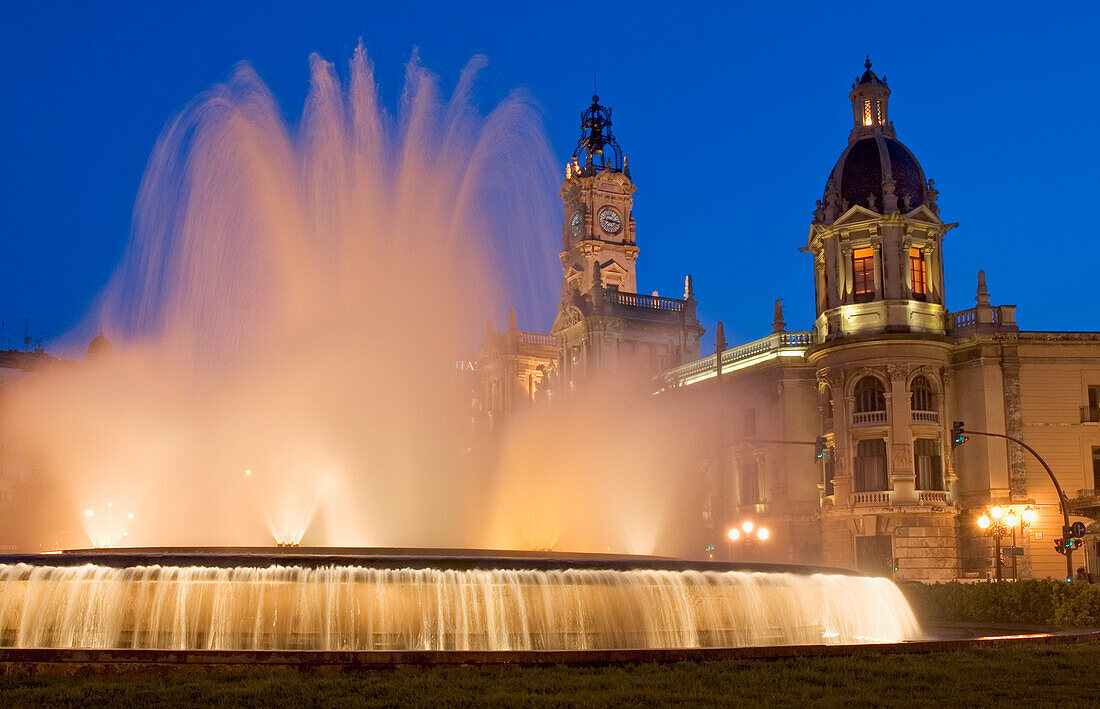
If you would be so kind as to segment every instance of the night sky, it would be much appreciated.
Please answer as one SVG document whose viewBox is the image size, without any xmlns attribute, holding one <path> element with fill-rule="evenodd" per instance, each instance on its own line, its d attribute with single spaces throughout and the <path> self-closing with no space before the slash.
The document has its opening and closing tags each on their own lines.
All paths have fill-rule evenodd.
<svg viewBox="0 0 1100 709">
<path fill-rule="evenodd" d="M 577 142 L 579 113 L 590 99 L 595 71 L 600 97 L 614 109 L 614 132 L 627 155 L 636 184 L 640 291 L 680 296 L 684 272 L 693 274 L 704 326 L 724 319 L 731 344 L 768 334 L 774 298 L 784 298 L 789 329 L 809 329 L 814 314 L 810 257 L 802 253 L 814 204 L 852 126 L 848 93 L 867 53 L 891 87 L 890 112 L 899 136 L 937 183 L 942 218 L 962 224 L 945 241 L 949 309 L 972 307 L 976 270 L 986 268 L 993 303 L 1017 304 L 1021 328 L 1033 330 L 1100 330 L 1096 221 L 1100 51 L 1095 34 L 1099 12 L 1092 3 L 729 3 L 574 3 L 186 2 L 8 2 L 0 7 L 0 66 L 4 95 L 0 121 L 0 298 L 4 348 L 21 347 L 25 315 L 47 346 L 79 320 L 117 263 L 127 239 L 134 198 L 150 151 L 163 125 L 195 95 L 226 77 L 240 59 L 251 62 L 295 120 L 307 91 L 309 52 L 319 52 L 342 72 L 360 36 L 373 60 L 385 103 L 396 105 L 406 60 L 417 46 L 424 64 L 451 86 L 471 54 L 482 53 L 491 61 L 478 86 L 486 110 L 513 88 L 526 87 L 542 107 L 550 141 L 563 164 Z M 526 329 L 549 329 L 548 323 L 519 323 Z"/>
</svg>

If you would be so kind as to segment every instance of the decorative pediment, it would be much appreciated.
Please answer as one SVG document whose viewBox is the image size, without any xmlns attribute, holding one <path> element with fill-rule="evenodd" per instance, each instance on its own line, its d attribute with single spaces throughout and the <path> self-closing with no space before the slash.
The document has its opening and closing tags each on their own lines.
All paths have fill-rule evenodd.
<svg viewBox="0 0 1100 709">
<path fill-rule="evenodd" d="M 833 227 L 862 222 L 881 219 L 882 215 L 869 209 L 856 204 L 838 218 L 832 225 Z"/>
<path fill-rule="evenodd" d="M 922 204 L 908 213 L 904 215 L 906 219 L 923 222 L 938 226 L 944 224 L 926 205 Z"/>
<path fill-rule="evenodd" d="M 574 305 L 570 305 L 563 308 L 560 308 L 552 327 L 552 332 L 556 332 L 580 323 L 584 320 L 584 316 L 581 310 Z"/>
</svg>

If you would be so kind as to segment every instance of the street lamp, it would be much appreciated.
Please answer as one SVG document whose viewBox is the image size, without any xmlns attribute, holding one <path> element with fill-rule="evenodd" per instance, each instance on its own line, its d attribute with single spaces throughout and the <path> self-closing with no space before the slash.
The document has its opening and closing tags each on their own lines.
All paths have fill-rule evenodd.
<svg viewBox="0 0 1100 709">
<path fill-rule="evenodd" d="M 727 532 L 727 536 L 729 541 L 729 556 L 732 561 L 733 554 L 733 543 L 744 542 L 747 550 L 751 550 L 755 543 L 766 541 L 770 538 L 770 530 L 766 527 L 762 526 L 758 526 L 750 520 L 745 520 L 739 527 L 735 526 L 730 528 Z"/>
<path fill-rule="evenodd" d="M 1003 581 L 1001 550 L 1001 537 L 1012 533 L 1013 580 L 1018 580 L 1018 562 L 1016 554 L 1016 533 L 1018 528 L 1023 534 L 1037 518 L 1037 512 L 1029 504 L 1020 514 L 1010 507 L 1006 509 L 1000 505 L 995 504 L 991 506 L 978 517 L 976 521 L 978 527 L 986 534 L 993 537 L 995 542 L 995 575 L 996 581 Z"/>
</svg>

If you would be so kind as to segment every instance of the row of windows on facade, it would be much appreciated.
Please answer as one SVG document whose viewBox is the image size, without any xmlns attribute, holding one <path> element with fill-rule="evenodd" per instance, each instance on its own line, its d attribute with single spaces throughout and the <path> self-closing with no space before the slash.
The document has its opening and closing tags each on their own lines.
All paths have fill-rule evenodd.
<svg viewBox="0 0 1100 709">
<path fill-rule="evenodd" d="M 885 387 L 881 380 L 873 376 L 864 376 L 855 386 L 855 413 L 886 412 Z M 910 402 L 912 411 L 929 412 L 935 412 L 934 392 L 930 383 L 926 377 L 920 375 L 915 377 L 910 387 Z M 833 415 L 831 393 L 826 402 L 825 418 L 831 419 Z"/>
<path fill-rule="evenodd" d="M 887 465 L 887 448 L 885 439 L 878 438 L 859 440 L 856 444 L 853 475 L 853 490 L 857 492 L 884 491 L 891 489 Z M 945 489 L 942 460 L 939 441 L 935 439 L 923 439 L 919 438 L 914 441 L 914 457 L 916 477 L 916 489 L 924 491 L 941 491 Z M 824 461 L 824 473 L 825 495 L 834 495 L 833 483 L 835 474 L 834 457 L 831 453 Z"/>
<path fill-rule="evenodd" d="M 885 491 L 891 489 L 887 464 L 887 448 L 885 439 L 865 439 L 857 442 L 854 465 L 853 488 L 855 492 Z M 941 491 L 946 489 L 939 441 L 934 439 L 916 439 L 914 443 L 916 488 L 923 491 Z M 759 461 L 753 460 L 743 460 L 738 463 L 738 501 L 741 506 L 757 505 L 763 502 Z M 828 455 L 824 462 L 825 495 L 834 495 L 835 464 L 833 455 Z M 1094 475 L 1100 489 L 1100 447 L 1094 449 Z"/>
</svg>

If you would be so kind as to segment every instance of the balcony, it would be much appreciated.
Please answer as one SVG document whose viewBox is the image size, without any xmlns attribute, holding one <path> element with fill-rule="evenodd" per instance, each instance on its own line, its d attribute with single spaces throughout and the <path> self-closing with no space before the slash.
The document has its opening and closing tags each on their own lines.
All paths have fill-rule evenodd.
<svg viewBox="0 0 1100 709">
<path fill-rule="evenodd" d="M 1091 423 L 1100 422 L 1100 407 L 1082 406 L 1080 409 L 1080 419 L 1081 423 Z"/>
<path fill-rule="evenodd" d="M 892 490 L 885 491 L 874 491 L 854 492 L 850 494 L 849 499 L 852 506 L 892 506 Z"/>
<path fill-rule="evenodd" d="M 934 411 L 924 411 L 912 410 L 912 421 L 915 423 L 922 423 L 937 424 L 939 420 L 938 412 Z"/>
<path fill-rule="evenodd" d="M 680 312 L 685 309 L 686 300 L 655 296 L 650 296 L 634 293 L 628 293 L 611 290 L 609 294 L 609 299 L 616 304 L 630 307 Z"/>
<path fill-rule="evenodd" d="M 1089 517 L 1100 520 L 1100 490 L 1094 489 L 1079 489 L 1075 496 L 1067 499 L 1067 507 L 1070 514 Z"/>
<path fill-rule="evenodd" d="M 879 424 L 885 424 L 887 421 L 887 415 L 886 411 L 857 412 L 853 416 L 853 426 L 857 426 Z"/>
<path fill-rule="evenodd" d="M 918 500 L 921 505 L 930 506 L 944 506 L 948 505 L 948 493 L 945 491 L 918 491 Z"/>
</svg>

